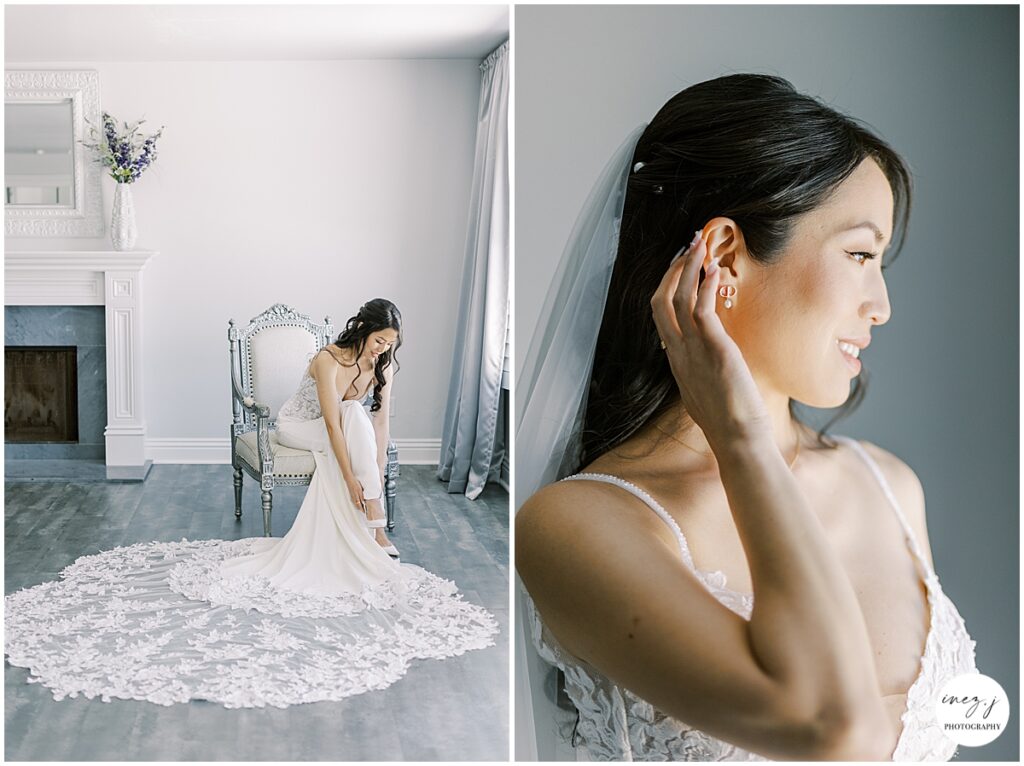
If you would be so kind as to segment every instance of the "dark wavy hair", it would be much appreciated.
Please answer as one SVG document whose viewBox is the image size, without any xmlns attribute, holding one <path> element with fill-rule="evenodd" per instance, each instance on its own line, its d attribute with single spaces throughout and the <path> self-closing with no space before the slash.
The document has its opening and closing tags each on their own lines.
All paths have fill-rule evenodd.
<svg viewBox="0 0 1024 766">
<path fill-rule="evenodd" d="M 637 142 L 631 164 L 645 163 L 628 178 L 619 244 L 596 348 L 581 437 L 580 468 L 626 440 L 649 421 L 679 402 L 679 393 L 653 321 L 650 300 L 675 254 L 714 216 L 730 217 L 738 224 L 750 256 L 761 265 L 776 263 L 789 240 L 796 218 L 820 206 L 865 158 L 872 157 L 884 172 L 894 194 L 894 236 L 889 263 L 904 245 L 911 207 L 912 179 L 909 167 L 893 149 L 866 126 L 811 97 L 798 93 L 786 79 L 762 74 L 732 74 L 696 84 L 676 94 L 660 109 Z M 866 369 L 861 371 L 845 404 L 816 434 L 822 447 L 836 447 L 834 440 L 826 439 L 826 429 L 858 407 L 867 389 Z M 790 401 L 790 414 L 801 423 L 794 401 Z"/>
<path fill-rule="evenodd" d="M 386 352 L 379 355 L 375 361 L 374 372 L 375 379 L 371 412 L 375 412 L 381 409 L 381 391 L 386 384 L 384 372 L 394 361 L 396 373 L 400 368 L 396 353 L 402 342 L 401 314 L 395 304 L 385 298 L 375 298 L 362 305 L 356 315 L 346 321 L 345 328 L 334 342 L 335 347 L 352 349 L 357 360 L 364 349 L 368 336 L 374 332 L 385 329 L 394 329 L 398 334 L 396 341 Z"/>
</svg>

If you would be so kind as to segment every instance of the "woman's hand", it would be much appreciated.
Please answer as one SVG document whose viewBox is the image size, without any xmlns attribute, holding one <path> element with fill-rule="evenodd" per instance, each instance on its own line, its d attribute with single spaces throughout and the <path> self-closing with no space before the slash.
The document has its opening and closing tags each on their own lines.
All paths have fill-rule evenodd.
<svg viewBox="0 0 1024 766">
<path fill-rule="evenodd" d="M 710 263 L 703 283 L 698 287 L 698 275 L 707 250 L 699 230 L 690 246 L 671 263 L 651 301 L 653 316 L 679 390 L 683 406 L 704 433 L 712 447 L 738 438 L 743 439 L 765 435 L 772 439 L 772 426 L 765 403 L 739 348 L 726 331 L 716 311 L 716 297 L 721 271 L 715 259 Z"/>
<path fill-rule="evenodd" d="M 346 476 L 345 481 L 346 485 L 353 503 L 357 508 L 365 514 L 366 511 L 364 497 L 364 491 L 360 482 L 353 476 Z"/>
</svg>

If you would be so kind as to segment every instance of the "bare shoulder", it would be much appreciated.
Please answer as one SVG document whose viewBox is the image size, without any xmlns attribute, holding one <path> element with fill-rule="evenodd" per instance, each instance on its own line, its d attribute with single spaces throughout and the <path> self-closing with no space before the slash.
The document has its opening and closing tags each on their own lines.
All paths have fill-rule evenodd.
<svg viewBox="0 0 1024 766">
<path fill-rule="evenodd" d="M 314 356 L 310 367 L 314 369 L 319 369 L 327 367 L 339 367 L 338 363 L 339 357 L 331 349 L 329 345 L 320 349 Z"/>
<path fill-rule="evenodd" d="M 859 443 L 876 462 L 888 482 L 930 565 L 934 568 L 927 531 L 924 490 L 917 474 L 906 462 L 889 451 L 871 442 L 859 440 Z"/>
<path fill-rule="evenodd" d="M 623 534 L 657 544 L 657 539 L 674 546 L 669 529 L 641 500 L 622 488 L 608 482 L 593 480 L 557 481 L 540 489 L 523 504 L 516 515 L 515 522 L 517 568 L 521 571 L 551 560 L 551 556 L 582 558 L 600 555 L 605 546 L 619 543 Z M 566 550 L 566 541 L 572 541 L 571 551 Z"/>
<path fill-rule="evenodd" d="M 631 516 L 640 514 L 628 494 L 605 481 L 557 481 L 540 489 L 523 504 L 516 516 L 516 535 L 546 534 L 555 531 L 565 534 L 590 526 L 596 516 Z"/>
<path fill-rule="evenodd" d="M 321 349 L 314 357 L 310 366 L 310 374 L 317 382 L 323 381 L 333 381 L 348 374 L 351 368 L 345 366 L 341 353 L 328 345 Z"/>
<path fill-rule="evenodd" d="M 310 363 L 309 368 L 309 375 L 315 380 L 319 382 L 325 375 L 330 374 L 326 371 L 328 364 L 337 368 L 337 363 L 333 361 L 330 353 L 325 347 L 316 353 Z"/>
</svg>

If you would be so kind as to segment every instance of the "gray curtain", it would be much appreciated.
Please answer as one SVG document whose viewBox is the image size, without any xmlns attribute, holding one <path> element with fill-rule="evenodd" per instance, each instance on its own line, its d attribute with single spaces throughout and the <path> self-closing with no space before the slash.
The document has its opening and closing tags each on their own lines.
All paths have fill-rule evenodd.
<svg viewBox="0 0 1024 766">
<path fill-rule="evenodd" d="M 475 499 L 489 480 L 498 480 L 506 441 L 498 418 L 509 311 L 509 238 L 508 103 L 509 75 L 507 40 L 481 63 L 482 76 L 474 170 L 464 270 L 450 386 L 444 422 L 438 478 L 448 483 L 448 493 L 464 492 L 469 499 Z"/>
</svg>

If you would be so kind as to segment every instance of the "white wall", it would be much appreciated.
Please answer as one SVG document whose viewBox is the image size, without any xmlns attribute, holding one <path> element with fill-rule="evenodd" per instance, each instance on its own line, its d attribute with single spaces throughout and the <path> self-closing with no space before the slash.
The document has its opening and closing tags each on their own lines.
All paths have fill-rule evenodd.
<svg viewBox="0 0 1024 766">
<path fill-rule="evenodd" d="M 148 433 L 158 460 L 176 454 L 188 460 L 189 444 L 206 444 L 210 456 L 226 445 L 230 418 L 227 319 L 243 324 L 274 302 L 285 302 L 319 320 L 329 313 L 337 328 L 368 298 L 387 297 L 399 305 L 405 322 L 391 431 L 398 442 L 436 444 L 440 439 L 457 316 L 475 138 L 479 76 L 478 61 L 452 59 L 303 62 L 187 62 L 19 64 L 10 68 L 87 68 L 99 71 L 102 107 L 123 121 L 145 116 L 152 130 L 166 124 L 157 161 L 133 188 L 139 236 L 137 247 L 161 251 L 144 272 L 145 405 Z M 114 182 L 104 179 L 104 203 L 108 225 Z M 72 240 L 54 241 L 54 246 L 83 244 Z"/>
</svg>

